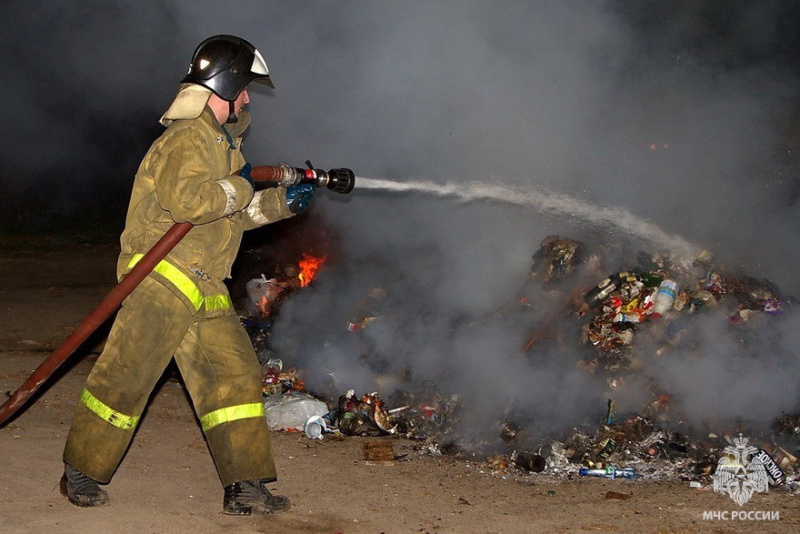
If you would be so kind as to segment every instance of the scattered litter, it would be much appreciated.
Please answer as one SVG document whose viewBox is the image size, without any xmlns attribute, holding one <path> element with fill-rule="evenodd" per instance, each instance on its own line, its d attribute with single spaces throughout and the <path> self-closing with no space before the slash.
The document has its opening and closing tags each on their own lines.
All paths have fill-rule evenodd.
<svg viewBox="0 0 800 534">
<path fill-rule="evenodd" d="M 289 430 L 304 431 L 306 423 L 312 416 L 323 416 L 329 411 L 327 404 L 306 393 L 295 391 L 270 395 L 264 399 L 264 404 L 268 425 L 271 430 Z"/>
<path fill-rule="evenodd" d="M 304 432 L 309 438 L 322 440 L 324 432 L 328 430 L 326 421 L 322 416 L 315 415 L 308 419 L 304 427 Z"/>
<path fill-rule="evenodd" d="M 595 477 L 600 477 L 612 479 L 624 478 L 625 479 L 636 479 L 636 474 L 634 469 L 629 467 L 623 468 L 617 468 L 614 466 L 607 466 L 609 467 L 597 469 L 580 468 L 578 473 L 580 476 Z"/>
<path fill-rule="evenodd" d="M 379 465 L 388 466 L 395 465 L 395 456 L 393 450 L 393 445 L 391 441 L 385 440 L 380 441 L 366 441 L 363 445 L 363 453 L 367 465 Z"/>
<path fill-rule="evenodd" d="M 516 465 L 528 471 L 535 472 L 543 472 L 547 464 L 546 460 L 542 455 L 526 452 L 518 453 L 513 455 L 512 460 Z"/>
<path fill-rule="evenodd" d="M 538 250 L 533 256 L 534 263 L 531 273 L 531 277 L 545 283 L 553 282 L 565 279 L 571 275 L 582 261 L 585 246 L 581 243 L 572 239 L 559 236 L 553 235 L 547 237 L 542 241 Z"/>
</svg>

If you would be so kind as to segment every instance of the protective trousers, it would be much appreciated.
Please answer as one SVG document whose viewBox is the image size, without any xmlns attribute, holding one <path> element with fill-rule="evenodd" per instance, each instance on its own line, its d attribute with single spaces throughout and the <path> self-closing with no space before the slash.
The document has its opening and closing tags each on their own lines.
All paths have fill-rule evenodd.
<svg viewBox="0 0 800 534">
<path fill-rule="evenodd" d="M 152 390 L 174 356 L 200 421 L 220 477 L 224 486 L 240 481 L 259 479 L 276 480 L 276 472 L 264 410 L 260 367 L 249 339 L 235 314 L 205 319 L 202 309 L 195 315 L 165 286 L 148 277 L 128 296 L 117 316 L 103 351 L 89 375 L 68 436 L 63 460 L 99 482 L 106 483 L 110 480 L 129 445 Z"/>
</svg>

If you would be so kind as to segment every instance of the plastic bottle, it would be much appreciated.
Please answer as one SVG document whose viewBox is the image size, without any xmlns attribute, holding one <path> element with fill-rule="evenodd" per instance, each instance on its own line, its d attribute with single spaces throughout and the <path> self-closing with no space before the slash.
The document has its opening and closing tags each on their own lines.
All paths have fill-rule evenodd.
<svg viewBox="0 0 800 534">
<path fill-rule="evenodd" d="M 603 423 L 609 426 L 613 424 L 616 416 L 615 409 L 615 403 L 612 399 L 608 399 L 607 406 L 607 412 Z"/>
<path fill-rule="evenodd" d="M 634 468 L 617 468 L 614 466 L 609 466 L 603 469 L 591 469 L 583 467 L 579 468 L 579 476 L 585 476 L 602 477 L 612 479 L 622 478 L 629 479 L 636 479 L 636 474 Z"/>
<path fill-rule="evenodd" d="M 653 301 L 653 306 L 652 317 L 656 319 L 660 317 L 672 308 L 677 292 L 677 283 L 671 280 L 664 280 L 659 287 Z"/>
</svg>

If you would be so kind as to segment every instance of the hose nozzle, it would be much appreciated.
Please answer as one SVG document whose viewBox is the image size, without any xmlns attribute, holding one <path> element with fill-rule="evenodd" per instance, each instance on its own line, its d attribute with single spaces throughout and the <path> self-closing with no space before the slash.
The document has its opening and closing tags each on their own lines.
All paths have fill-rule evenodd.
<svg viewBox="0 0 800 534">
<path fill-rule="evenodd" d="M 325 187 L 337 193 L 344 194 L 348 194 L 354 189 L 355 177 L 353 171 L 347 168 L 332 169 L 326 173 L 320 169 L 314 169 L 310 160 L 306 160 L 306 164 L 308 168 L 305 172 L 308 180 L 309 171 L 314 175 L 311 181 L 303 180 L 299 183 L 311 183 L 317 187 Z"/>
<path fill-rule="evenodd" d="M 330 169 L 326 174 L 324 186 L 330 190 L 340 194 L 348 194 L 353 190 L 355 183 L 355 176 L 353 170 L 346 168 Z"/>
<path fill-rule="evenodd" d="M 323 187 L 340 194 L 348 194 L 353 190 L 355 183 L 355 176 L 352 170 L 347 168 L 340 168 L 332 169 L 326 172 L 320 169 L 314 169 L 307 160 L 308 169 L 291 167 L 285 164 L 277 166 L 256 166 L 251 169 L 250 176 L 256 182 L 264 182 L 279 186 L 287 187 L 292 185 L 305 184 L 310 184 L 318 188 Z"/>
</svg>

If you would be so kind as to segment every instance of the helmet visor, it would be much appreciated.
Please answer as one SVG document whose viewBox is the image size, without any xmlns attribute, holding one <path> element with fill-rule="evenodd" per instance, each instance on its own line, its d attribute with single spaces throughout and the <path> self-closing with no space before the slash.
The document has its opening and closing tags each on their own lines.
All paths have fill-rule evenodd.
<svg viewBox="0 0 800 534">
<path fill-rule="evenodd" d="M 250 68 L 250 72 L 258 76 L 253 80 L 274 88 L 274 86 L 269 76 L 269 71 L 266 62 L 260 52 L 255 48 L 254 53 L 253 62 Z"/>
</svg>

